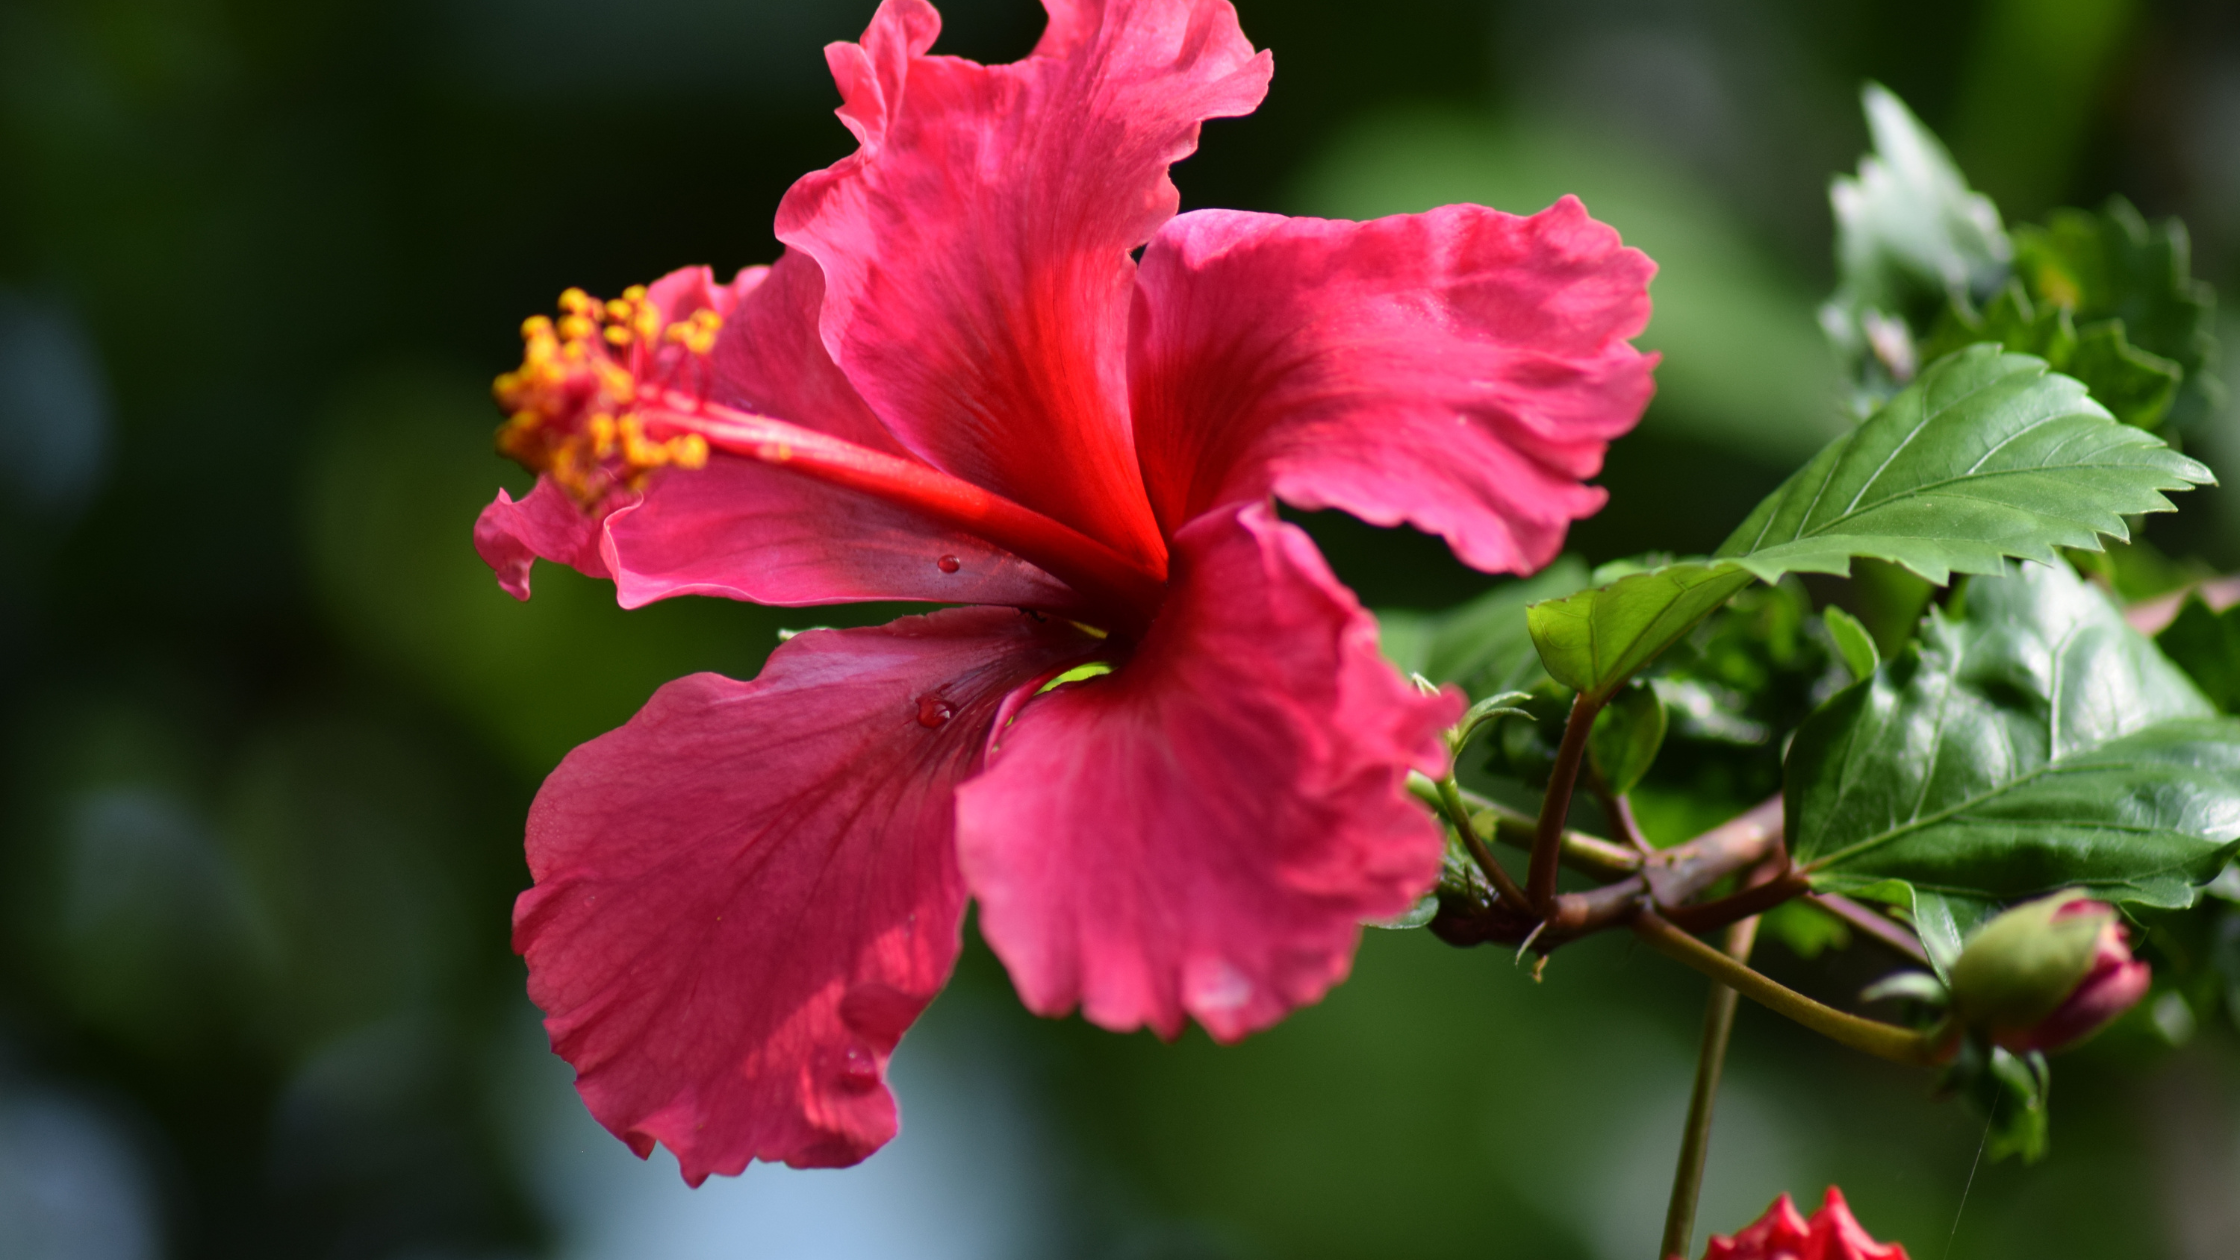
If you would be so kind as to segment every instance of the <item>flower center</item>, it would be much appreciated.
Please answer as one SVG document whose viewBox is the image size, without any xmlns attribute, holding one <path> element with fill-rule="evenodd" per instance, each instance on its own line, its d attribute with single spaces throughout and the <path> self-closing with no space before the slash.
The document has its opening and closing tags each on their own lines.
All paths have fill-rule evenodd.
<svg viewBox="0 0 2240 1260">
<path fill-rule="evenodd" d="M 666 321 L 640 287 L 602 303 L 575 288 L 561 295 L 561 319 L 532 318 L 523 325 L 525 355 L 521 367 L 498 378 L 493 391 L 510 417 L 497 436 L 500 452 L 549 477 L 588 511 L 598 512 L 618 495 L 642 492 L 655 472 L 703 468 L 712 452 L 760 462 L 882 499 L 983 539 L 1046 570 L 1108 615 L 1112 624 L 1135 628 L 1147 623 L 1163 600 L 1166 574 L 1125 556 L 1097 539 L 1009 499 L 917 461 L 855 444 L 816 430 L 709 401 L 709 357 L 723 320 L 715 311 L 701 310 L 684 320 Z M 929 541 L 932 564 L 947 573 L 960 563 Z"/>
<path fill-rule="evenodd" d="M 560 296 L 561 319 L 537 316 L 523 323 L 524 359 L 519 368 L 497 379 L 493 391 L 510 418 L 497 437 L 500 451 L 533 470 L 546 473 L 584 507 L 594 509 L 618 490 L 641 491 L 653 470 L 673 466 L 695 470 L 705 464 L 709 445 L 699 434 L 682 433 L 657 441 L 647 436 L 645 419 L 638 410 L 641 379 L 676 381 L 694 367 L 704 390 L 707 355 L 723 320 L 715 311 L 702 309 L 683 321 L 667 322 L 638 285 L 616 300 L 601 302 L 573 287 Z"/>
</svg>

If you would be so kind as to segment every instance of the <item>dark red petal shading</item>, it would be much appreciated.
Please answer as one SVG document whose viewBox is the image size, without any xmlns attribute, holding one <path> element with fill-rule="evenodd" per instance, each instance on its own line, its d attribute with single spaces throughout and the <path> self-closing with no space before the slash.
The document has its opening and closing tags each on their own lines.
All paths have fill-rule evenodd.
<svg viewBox="0 0 2240 1260">
<path fill-rule="evenodd" d="M 1222 1041 L 1238 1038 L 1317 998 L 1347 972 L 1362 920 L 1399 913 L 1437 877 L 1443 847 L 1438 828 L 1402 789 L 1408 769 L 1444 767 L 1439 731 L 1459 715 L 1455 697 L 1422 695 L 1379 657 L 1374 622 L 1333 578 L 1305 534 L 1258 504 L 1196 520 L 1175 538 L 1175 587 L 1141 647 L 1112 674 L 1040 696 L 1002 736 L 986 772 L 959 790 L 959 853 L 987 936 L 1031 1009 L 1057 1015 L 1079 1004 L 1088 1019 L 1114 1030 L 1147 1025 L 1172 1038 L 1191 1015 Z"/>
<path fill-rule="evenodd" d="M 657 1141 L 673 1150 L 688 1182 L 740 1171 L 751 1158 L 824 1167 L 857 1162 L 894 1135 L 898 1118 L 882 1074 L 898 1039 L 943 983 L 955 958 L 965 890 L 954 859 L 953 785 L 977 768 L 1005 697 L 1079 658 L 1092 641 L 1066 623 L 1007 610 L 964 608 L 900 620 L 882 628 L 804 633 L 780 648 L 752 683 L 699 673 L 664 686 L 630 723 L 574 750 L 546 782 L 530 812 L 526 850 L 535 885 L 516 902 L 514 937 L 556 1051 L 578 1069 L 578 1088 L 594 1116 L 644 1157 Z"/>
<path fill-rule="evenodd" d="M 1466 205 L 1358 223 L 1219 211 L 1192 212 L 1167 223 L 1143 256 L 1131 326 L 1130 397 L 1146 485 L 1162 527 L 1171 532 L 1210 507 L 1272 494 L 1303 508 L 1338 507 L 1381 526 L 1406 522 L 1447 538 L 1463 561 L 1486 571 L 1534 571 L 1556 556 L 1569 522 L 1598 510 L 1605 492 L 1580 482 L 1599 471 L 1606 444 L 1635 425 L 1651 394 L 1654 359 L 1627 344 L 1647 323 L 1652 263 L 1568 198 L 1529 218 Z"/>
<path fill-rule="evenodd" d="M 857 153 L 796 183 L 777 214 L 778 237 L 821 262 L 828 287 L 821 326 L 824 346 L 902 443 L 944 470 L 1012 498 L 1147 562 L 1164 550 L 1144 501 L 1126 414 L 1125 351 L 1133 250 L 1173 213 L 1178 200 L 1166 167 L 1194 149 L 1202 119 L 1248 113 L 1264 95 L 1272 62 L 1250 48 L 1226 0 L 1045 0 L 1052 20 L 1032 56 L 997 67 L 927 55 L 940 22 L 925 0 L 885 0 L 859 44 L 832 44 L 826 54 L 845 101 L 839 114 L 862 143 Z"/>
<path fill-rule="evenodd" d="M 477 523 L 476 544 L 509 592 L 526 599 L 530 561 L 539 555 L 615 581 L 619 603 L 632 608 L 676 594 L 703 594 L 788 606 L 889 599 L 1067 608 L 1079 602 L 1060 581 L 1007 551 L 887 502 L 765 464 L 716 453 L 703 469 L 657 472 L 644 494 L 611 506 L 597 523 L 545 481 L 521 506 L 502 495 Z M 706 268 L 685 268 L 649 286 L 649 296 L 674 320 L 706 305 L 726 314 L 705 385 L 711 400 L 816 429 L 880 451 L 909 457 L 879 423 L 828 357 L 815 329 L 824 287 L 814 260 L 790 252 L 772 267 L 744 270 L 731 286 L 714 286 Z M 689 378 L 677 383 L 690 390 L 704 383 Z"/>
</svg>

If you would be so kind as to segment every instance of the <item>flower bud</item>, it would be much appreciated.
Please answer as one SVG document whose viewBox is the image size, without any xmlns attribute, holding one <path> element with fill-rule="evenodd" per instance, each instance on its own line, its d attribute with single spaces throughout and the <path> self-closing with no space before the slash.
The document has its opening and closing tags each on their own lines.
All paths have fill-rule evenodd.
<svg viewBox="0 0 2240 1260">
<path fill-rule="evenodd" d="M 1853 1217 L 1840 1191 L 1831 1185 L 1819 1210 L 1808 1220 L 1798 1212 L 1788 1194 L 1781 1195 L 1759 1220 L 1732 1236 L 1715 1236 L 1710 1240 L 1703 1260 L 1908 1260 L 1902 1245 L 1877 1243 Z"/>
<path fill-rule="evenodd" d="M 1961 1020 L 2013 1053 L 2056 1050 L 2083 1040 L 2136 1003 L 2150 987 L 2151 968 L 2130 955 L 2125 931 L 2111 906 L 2076 893 L 2066 893 L 2020 905 L 2000 915 L 1973 934 L 1951 969 L 1953 1009 Z"/>
</svg>

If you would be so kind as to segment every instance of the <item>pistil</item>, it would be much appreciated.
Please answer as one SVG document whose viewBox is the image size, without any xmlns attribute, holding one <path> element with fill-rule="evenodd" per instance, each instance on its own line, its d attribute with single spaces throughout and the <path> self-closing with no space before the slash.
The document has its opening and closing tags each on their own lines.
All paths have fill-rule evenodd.
<svg viewBox="0 0 2240 1260">
<path fill-rule="evenodd" d="M 921 462 L 862 446 L 804 426 L 709 401 L 707 359 L 723 320 L 710 309 L 670 322 L 640 287 L 604 303 L 574 289 L 563 295 L 559 321 L 538 317 L 525 323 L 522 367 L 499 378 L 494 391 L 511 418 L 498 434 L 500 452 L 549 477 L 588 511 L 599 511 L 623 495 L 642 492 L 655 475 L 692 475 L 714 453 L 755 461 L 902 506 L 941 526 L 966 532 L 1035 565 L 1071 587 L 1116 628 L 1141 629 L 1164 600 L 1165 566 L 1149 567 L 1066 524 Z M 954 573 L 958 558 L 929 550 L 928 563 Z"/>
</svg>

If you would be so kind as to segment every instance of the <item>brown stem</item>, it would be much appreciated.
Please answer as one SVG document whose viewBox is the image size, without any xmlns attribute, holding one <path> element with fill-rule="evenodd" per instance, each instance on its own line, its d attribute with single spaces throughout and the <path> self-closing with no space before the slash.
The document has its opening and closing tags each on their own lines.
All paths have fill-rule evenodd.
<svg viewBox="0 0 2240 1260">
<path fill-rule="evenodd" d="M 1715 1105 L 1739 996 L 1733 988 L 1715 981 L 1710 985 L 1696 1075 L 1669 1204 L 1660 1257 L 1685 1257 L 1689 1254 Z M 1758 920 L 1750 917 L 1729 925 L 1723 951 L 1738 964 L 1747 964 L 1754 942 Z"/>
<path fill-rule="evenodd" d="M 1462 947 L 1491 943 L 1519 944 L 1536 931 L 1532 947 L 1543 955 L 1574 939 L 1625 923 L 1657 887 L 1666 896 L 1687 898 L 1739 871 L 1763 864 L 1780 851 L 1780 803 L 1777 799 L 1681 845 L 1660 851 L 1647 861 L 1609 843 L 1567 832 L 1566 853 L 1575 841 L 1582 846 L 1573 865 L 1607 877 L 1634 866 L 1643 869 L 1593 889 L 1558 895 L 1544 914 L 1500 904 L 1476 907 L 1445 906 L 1432 926 L 1437 936 L 1451 944 Z M 1482 831 L 1490 814 L 1496 836 L 1510 843 L 1521 843 L 1527 819 L 1489 803 L 1474 816 Z M 1432 788 L 1426 779 L 1418 791 Z"/>
<path fill-rule="evenodd" d="M 1931 965 L 1925 950 L 1916 936 L 1889 918 L 1849 898 L 1834 894 L 1808 894 L 1808 900 L 1850 926 L 1921 966 Z"/>
<path fill-rule="evenodd" d="M 1616 838 L 1645 858 L 1653 858 L 1657 851 L 1646 839 L 1639 827 L 1627 796 L 1609 792 L 1598 784 L 1596 791 L 1597 799 L 1610 823 L 1610 828 Z"/>
<path fill-rule="evenodd" d="M 1539 817 L 1525 886 L 1532 906 L 1545 912 L 1552 910 L 1556 894 L 1563 835 L 1580 769 L 1585 757 L 1588 736 L 1601 703 L 1583 691 L 1575 698 L 1553 766 Z"/>
<path fill-rule="evenodd" d="M 1782 840 L 1783 802 L 1778 796 L 1680 846 L 1661 851 L 1643 867 L 1658 905 L 1681 906 L 1705 889 L 1732 874 L 1760 862 Z"/>
<path fill-rule="evenodd" d="M 1662 912 L 1667 920 L 1684 931 L 1700 933 L 1746 920 L 1807 892 L 1809 887 L 1806 881 L 1792 871 L 1785 872 L 1719 899 L 1699 904 L 1664 908 Z"/>
</svg>

